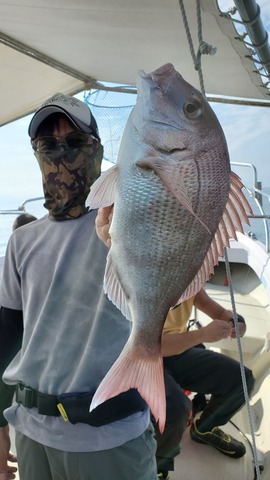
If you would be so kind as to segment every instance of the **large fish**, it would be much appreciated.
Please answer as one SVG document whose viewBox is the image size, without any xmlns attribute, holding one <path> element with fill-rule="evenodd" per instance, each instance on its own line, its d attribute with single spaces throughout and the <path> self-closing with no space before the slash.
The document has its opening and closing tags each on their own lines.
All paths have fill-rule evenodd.
<svg viewBox="0 0 270 480">
<path fill-rule="evenodd" d="M 229 237 L 235 238 L 235 229 L 242 231 L 241 221 L 248 223 L 246 212 L 251 210 L 241 190 L 243 186 L 239 178 L 231 172 L 227 147 L 222 129 L 213 111 L 202 94 L 185 81 L 172 64 L 167 64 L 149 74 L 139 71 L 137 85 L 138 94 L 136 104 L 130 115 L 122 139 L 117 164 L 103 174 L 93 186 L 87 203 L 92 208 L 114 204 L 114 212 L 110 232 L 112 244 L 108 255 L 104 283 L 105 291 L 114 304 L 133 322 L 131 335 L 119 357 L 105 377 L 96 392 L 91 405 L 91 410 L 107 399 L 131 388 L 136 388 L 148 404 L 162 431 L 165 423 L 166 407 L 161 350 L 161 338 L 164 322 L 170 308 L 193 295 L 200 290 L 213 272 L 219 256 L 224 254 L 224 246 L 229 246 Z"/>
</svg>

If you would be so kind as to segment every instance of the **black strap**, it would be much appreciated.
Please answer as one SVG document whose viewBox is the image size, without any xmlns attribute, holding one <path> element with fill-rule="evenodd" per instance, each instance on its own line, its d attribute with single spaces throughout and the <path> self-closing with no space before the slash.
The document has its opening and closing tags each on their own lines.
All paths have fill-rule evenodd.
<svg viewBox="0 0 270 480">
<path fill-rule="evenodd" d="M 59 416 L 61 414 L 65 421 L 69 421 L 73 424 L 80 423 L 85 423 L 94 426 L 100 426 L 108 424 L 127 417 L 137 412 L 144 411 L 147 407 L 145 402 L 136 389 L 131 389 L 118 395 L 104 402 L 96 408 L 90 414 L 89 408 L 94 394 L 88 392 L 84 393 L 68 393 L 57 396 L 44 394 L 22 384 L 16 385 L 16 401 L 27 408 L 37 408 L 40 414 L 51 416 Z"/>
<path fill-rule="evenodd" d="M 27 408 L 37 408 L 39 413 L 44 415 L 53 416 L 59 416 L 60 413 L 57 407 L 58 401 L 57 396 L 44 394 L 24 385 L 20 383 L 16 387 L 16 393 L 15 397 L 17 402 L 21 404 Z"/>
</svg>

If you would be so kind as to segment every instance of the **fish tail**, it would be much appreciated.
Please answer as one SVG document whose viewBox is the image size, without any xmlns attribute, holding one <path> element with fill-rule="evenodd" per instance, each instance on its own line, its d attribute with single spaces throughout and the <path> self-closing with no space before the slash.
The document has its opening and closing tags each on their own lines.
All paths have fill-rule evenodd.
<svg viewBox="0 0 270 480">
<path fill-rule="evenodd" d="M 149 407 L 159 427 L 161 434 L 164 429 L 166 417 L 166 400 L 163 369 L 163 362 L 161 354 L 150 354 L 144 349 L 143 355 L 139 354 L 138 350 L 135 346 L 128 342 L 118 358 L 100 384 L 92 400 L 90 407 L 91 411 L 105 401 L 119 394 L 132 388 L 136 388 Z"/>
</svg>

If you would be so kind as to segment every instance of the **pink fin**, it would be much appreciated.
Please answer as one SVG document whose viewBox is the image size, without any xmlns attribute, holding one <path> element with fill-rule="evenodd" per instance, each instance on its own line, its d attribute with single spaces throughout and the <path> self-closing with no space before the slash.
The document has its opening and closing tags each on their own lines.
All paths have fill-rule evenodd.
<svg viewBox="0 0 270 480">
<path fill-rule="evenodd" d="M 149 168 L 153 169 L 160 178 L 164 184 L 178 202 L 197 219 L 206 230 L 211 234 L 210 230 L 208 228 L 202 220 L 197 216 L 193 210 L 191 202 L 188 197 L 186 189 L 184 183 L 179 175 L 177 175 L 177 181 L 175 178 L 175 165 L 169 165 L 162 160 L 156 157 L 150 157 L 136 163 L 140 168 Z M 178 168 L 178 174 L 179 172 L 179 166 Z M 185 161 L 188 162 L 188 160 Z"/>
<path fill-rule="evenodd" d="M 231 172 L 231 184 L 228 201 L 219 225 L 206 256 L 200 269 L 195 277 L 178 301 L 177 304 L 182 302 L 195 295 L 201 290 L 210 277 L 214 272 L 214 266 L 218 264 L 218 256 L 224 256 L 224 248 L 229 246 L 229 238 L 237 239 L 236 232 L 237 231 L 243 232 L 242 223 L 250 224 L 246 213 L 253 214 L 252 210 L 247 200 L 242 191 L 243 185 L 239 177 L 233 172 Z"/>
<path fill-rule="evenodd" d="M 250 205 L 245 196 L 242 190 L 244 186 L 239 177 L 233 172 L 231 172 L 231 182 L 230 197 L 240 217 L 241 221 L 249 225 L 249 221 L 247 217 L 247 213 L 252 216 L 253 212 Z M 227 205 L 228 209 L 229 207 L 228 203 Z"/>
<path fill-rule="evenodd" d="M 118 169 L 117 165 L 115 165 L 103 173 L 101 175 L 94 183 L 91 187 L 90 192 L 86 200 L 86 206 L 88 206 L 92 209 L 109 206 L 114 204 L 115 200 L 115 195 L 116 185 L 118 174 Z"/>
<path fill-rule="evenodd" d="M 151 411 L 159 425 L 160 432 L 162 433 L 164 429 L 166 417 L 166 400 L 163 370 L 163 361 L 160 354 L 151 355 L 144 349 L 135 348 L 131 341 L 129 340 L 118 358 L 100 384 L 92 400 L 90 407 L 91 411 L 106 400 L 132 388 L 136 388 L 139 392 L 141 396 L 149 406 Z"/>
<path fill-rule="evenodd" d="M 131 320 L 131 315 L 126 296 L 123 288 L 119 280 L 114 267 L 111 256 L 109 251 L 107 258 L 105 273 L 104 278 L 104 291 L 112 302 L 122 313 L 128 320 Z"/>
</svg>

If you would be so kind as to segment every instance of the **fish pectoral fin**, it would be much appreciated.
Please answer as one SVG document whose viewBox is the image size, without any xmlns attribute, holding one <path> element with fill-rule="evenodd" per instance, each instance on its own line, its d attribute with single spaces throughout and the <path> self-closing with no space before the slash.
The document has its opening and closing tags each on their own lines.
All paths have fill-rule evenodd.
<svg viewBox="0 0 270 480">
<path fill-rule="evenodd" d="M 115 200 L 115 196 L 116 186 L 118 175 L 118 168 L 116 164 L 114 166 L 102 173 L 100 177 L 96 180 L 92 186 L 89 194 L 86 200 L 86 206 L 88 206 L 92 209 L 109 206 L 114 204 Z"/>
<path fill-rule="evenodd" d="M 109 251 L 107 258 L 104 279 L 104 291 L 112 302 L 122 313 L 128 320 L 131 320 L 131 315 L 126 295 L 124 289 L 121 284 L 118 276 L 113 264 L 110 252 Z"/>
<path fill-rule="evenodd" d="M 248 214 L 253 215 L 252 210 L 242 190 L 244 186 L 238 176 L 233 172 L 231 172 L 231 185 L 229 193 L 229 197 L 222 217 L 207 254 L 200 269 L 195 277 L 178 301 L 177 304 L 181 303 L 199 292 L 214 272 L 214 266 L 218 264 L 218 257 L 224 257 L 224 248 L 230 246 L 229 239 L 232 238 L 237 239 L 236 231 L 243 233 L 242 223 L 250 224 L 247 215 Z"/>
<path fill-rule="evenodd" d="M 175 306 L 194 296 L 203 288 L 205 284 L 209 279 L 212 274 L 214 274 L 214 266 L 218 264 L 218 250 L 216 244 L 215 238 L 214 238 L 208 251 L 200 268 L 198 272 L 177 302 Z"/>
<path fill-rule="evenodd" d="M 248 214 L 253 215 L 253 211 L 242 190 L 244 186 L 239 176 L 233 172 L 230 173 L 231 178 L 231 186 L 229 194 L 229 200 L 227 204 L 227 208 L 230 215 L 233 217 L 232 211 L 230 207 L 232 202 L 234 206 L 233 211 L 237 210 L 240 220 L 240 225 L 242 221 L 243 222 L 249 225 L 249 221 L 247 215 Z M 236 222 L 235 225 L 238 230 L 239 223 Z"/>
<path fill-rule="evenodd" d="M 230 173 L 231 183 L 228 200 L 222 217 L 212 243 L 215 242 L 219 257 L 220 256 L 224 256 L 224 248 L 230 246 L 229 241 L 230 238 L 237 240 L 236 230 L 244 234 L 242 223 L 245 223 L 249 225 L 249 220 L 247 214 L 253 215 L 252 210 L 242 190 L 244 186 L 239 177 L 233 172 Z"/>
<path fill-rule="evenodd" d="M 136 165 L 142 168 L 146 168 L 154 170 L 155 172 L 160 178 L 163 183 L 171 193 L 183 207 L 187 209 L 192 215 L 195 215 L 192 206 L 190 199 L 188 197 L 186 189 L 184 184 L 182 180 L 177 175 L 177 183 L 175 182 L 174 177 L 175 166 L 165 164 L 163 159 L 156 157 L 150 157 L 140 161 L 136 162 Z"/>
<path fill-rule="evenodd" d="M 161 355 L 151 355 L 145 350 L 140 349 L 140 352 L 129 340 L 118 358 L 100 384 L 92 400 L 90 407 L 91 411 L 105 401 L 120 394 L 132 388 L 136 388 L 142 397 L 149 406 L 155 418 L 159 425 L 160 432 L 162 433 L 164 429 L 166 417 L 166 399 L 164 383 L 163 362 Z"/>
<path fill-rule="evenodd" d="M 203 221 L 197 216 L 192 207 L 192 203 L 188 197 L 186 189 L 184 183 L 178 174 L 176 182 L 175 169 L 177 168 L 173 165 L 167 165 L 162 158 L 154 157 L 149 157 L 145 159 L 137 162 L 136 161 L 136 165 L 142 168 L 149 168 L 153 170 L 159 177 L 163 183 L 180 205 L 184 207 L 190 214 L 194 216 L 209 233 L 211 235 L 210 231 Z"/>
</svg>

